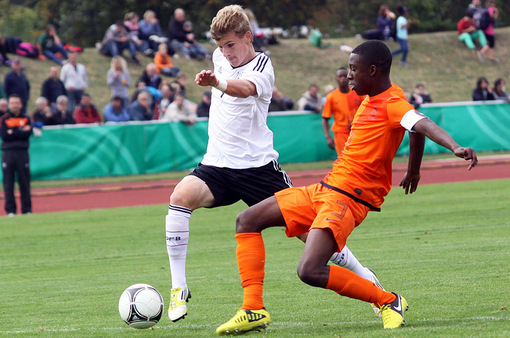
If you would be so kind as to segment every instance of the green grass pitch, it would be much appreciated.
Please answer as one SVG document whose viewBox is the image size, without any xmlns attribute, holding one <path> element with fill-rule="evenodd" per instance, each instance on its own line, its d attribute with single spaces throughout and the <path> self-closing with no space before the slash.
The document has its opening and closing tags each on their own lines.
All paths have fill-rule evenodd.
<svg viewBox="0 0 510 338">
<path fill-rule="evenodd" d="M 169 294 L 169 270 L 164 237 L 164 217 L 167 205 L 28 215 L 0 219 L 0 336 L 116 337 L 120 336 L 177 337 L 215 336 L 215 328 L 233 315 L 241 305 L 242 292 L 235 257 L 234 220 L 237 213 L 246 207 L 239 203 L 233 206 L 209 210 L 197 210 L 192 216 L 187 275 L 193 297 L 189 304 L 189 316 L 174 324 L 166 316 Z M 266 333 L 251 333 L 250 336 L 292 337 L 297 336 L 330 337 L 417 337 L 460 336 L 497 337 L 510 336 L 510 180 L 490 180 L 476 182 L 420 186 L 415 195 L 405 196 L 401 189 L 394 189 L 389 195 L 381 213 L 371 213 L 349 238 L 348 245 L 363 264 L 375 270 L 386 289 L 400 293 L 411 303 L 406 316 L 407 327 L 389 332 L 382 329 L 382 324 L 366 303 L 341 297 L 330 291 L 307 286 L 298 279 L 295 271 L 303 246 L 297 239 L 288 239 L 280 228 L 269 229 L 263 232 L 266 248 L 265 304 L 273 320 Z M 153 330 L 135 330 L 122 323 L 117 308 L 118 300 L 124 288 L 135 283 L 147 283 L 156 287 L 165 299 L 165 314 Z"/>
</svg>

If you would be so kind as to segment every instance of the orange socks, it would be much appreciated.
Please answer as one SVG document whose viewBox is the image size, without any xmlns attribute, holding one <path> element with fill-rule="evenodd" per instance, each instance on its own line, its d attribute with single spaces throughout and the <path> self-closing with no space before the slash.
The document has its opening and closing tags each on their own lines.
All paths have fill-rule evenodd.
<svg viewBox="0 0 510 338">
<path fill-rule="evenodd" d="M 264 265 L 265 267 L 265 248 L 261 233 L 239 233 L 235 235 L 237 243 L 236 253 L 238 266 L 244 291 L 244 295 L 242 309 L 259 310 L 264 307 L 262 296 L 263 292 L 263 281 L 265 274 Z"/>
<path fill-rule="evenodd" d="M 337 266 L 330 266 L 330 274 L 326 288 L 334 291 L 340 295 L 376 304 L 380 306 L 385 303 L 389 303 L 395 300 L 396 296 L 390 292 L 387 292 L 381 289 L 369 280 L 363 278 L 348 270 Z"/>
</svg>

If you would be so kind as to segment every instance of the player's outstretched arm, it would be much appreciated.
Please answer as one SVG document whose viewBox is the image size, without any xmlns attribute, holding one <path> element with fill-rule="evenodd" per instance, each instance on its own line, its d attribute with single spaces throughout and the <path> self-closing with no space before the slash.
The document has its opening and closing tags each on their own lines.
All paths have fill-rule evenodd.
<svg viewBox="0 0 510 338">
<path fill-rule="evenodd" d="M 195 83 L 201 86 L 210 86 L 214 87 L 231 96 L 244 98 L 258 94 L 257 92 L 255 84 L 245 79 L 236 79 L 222 80 L 218 79 L 214 73 L 210 70 L 202 70 L 201 72 L 197 73 L 195 79 Z"/>
<path fill-rule="evenodd" d="M 413 133 L 409 132 L 409 145 L 410 149 L 409 154 L 408 167 L 407 171 L 404 175 L 399 185 L 405 190 L 405 194 L 411 194 L 415 192 L 418 186 L 419 181 L 421 177 L 420 170 L 424 148 L 425 140 L 425 136 L 421 134 L 417 133 Z"/>
<path fill-rule="evenodd" d="M 416 123 L 413 128 L 413 130 L 427 137 L 436 143 L 448 149 L 454 153 L 458 157 L 471 161 L 468 170 L 470 170 L 478 164 L 478 161 L 476 153 L 472 148 L 462 147 L 458 144 L 455 141 L 446 131 L 441 128 L 435 123 L 428 118 L 424 118 Z"/>
</svg>

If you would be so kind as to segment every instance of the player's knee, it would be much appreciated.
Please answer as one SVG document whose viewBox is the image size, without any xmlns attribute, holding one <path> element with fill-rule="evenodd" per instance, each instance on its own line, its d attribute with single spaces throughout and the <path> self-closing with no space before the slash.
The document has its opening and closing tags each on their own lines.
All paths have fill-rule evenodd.
<svg viewBox="0 0 510 338">
<path fill-rule="evenodd" d="M 248 209 L 247 209 L 237 215 L 236 222 L 236 233 L 256 232 L 260 231 L 257 228 L 256 223 L 256 219 L 257 218 L 253 217 L 253 213 Z"/>
<path fill-rule="evenodd" d="M 312 286 L 319 286 L 318 281 L 318 275 L 317 270 L 313 268 L 306 264 L 301 264 L 301 262 L 298 266 L 297 273 L 299 278 L 305 283 Z"/>
</svg>

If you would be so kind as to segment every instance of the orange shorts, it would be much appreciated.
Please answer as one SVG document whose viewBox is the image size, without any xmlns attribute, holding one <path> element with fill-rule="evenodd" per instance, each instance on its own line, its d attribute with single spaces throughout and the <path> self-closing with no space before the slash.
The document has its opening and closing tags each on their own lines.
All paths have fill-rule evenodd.
<svg viewBox="0 0 510 338">
<path fill-rule="evenodd" d="M 345 133 L 335 132 L 334 135 L 335 148 L 338 156 L 340 156 L 343 151 L 346 142 L 349 136 L 349 133 Z"/>
<path fill-rule="evenodd" d="M 293 237 L 305 233 L 314 228 L 329 228 L 333 232 L 339 251 L 345 246 L 347 238 L 356 226 L 358 226 L 365 218 L 370 209 L 345 195 L 325 187 L 322 184 L 318 183 L 304 187 L 289 188 L 275 193 L 278 204 L 286 223 L 286 236 Z"/>
</svg>

